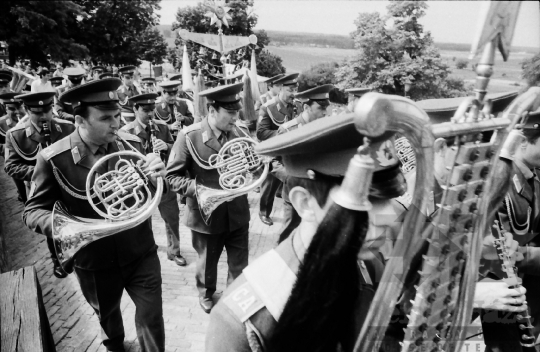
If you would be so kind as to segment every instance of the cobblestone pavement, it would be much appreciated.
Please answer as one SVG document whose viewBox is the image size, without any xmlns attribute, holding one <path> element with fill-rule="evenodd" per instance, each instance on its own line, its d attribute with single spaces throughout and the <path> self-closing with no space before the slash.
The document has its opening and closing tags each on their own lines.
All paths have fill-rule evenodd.
<svg viewBox="0 0 540 352">
<path fill-rule="evenodd" d="M 58 279 L 52 275 L 52 263 L 49 257 L 45 237 L 34 233 L 27 229 L 22 222 L 23 205 L 17 199 L 17 194 L 13 182 L 3 171 L 3 158 L 0 158 L 0 209 L 6 220 L 5 228 L 7 246 L 12 270 L 34 265 L 37 271 L 49 320 L 58 352 L 71 351 L 107 351 L 101 343 L 100 328 L 97 317 L 82 295 L 75 275 L 70 275 L 64 279 Z M 180 267 L 167 260 L 164 223 L 157 210 L 152 219 L 154 233 L 162 268 L 164 316 L 166 333 L 166 351 L 204 351 L 205 333 L 210 318 L 198 305 L 198 295 L 195 285 L 195 260 L 197 255 L 191 244 L 191 233 L 185 226 L 181 225 L 181 251 L 188 262 L 188 267 Z M 283 208 L 281 199 L 276 199 L 272 216 L 275 224 L 270 227 L 262 224 L 258 216 L 259 193 L 252 193 L 248 196 L 251 212 L 251 217 L 249 237 L 250 245 L 250 261 L 272 248 L 277 241 L 279 231 L 283 224 Z M 126 336 L 125 342 L 126 352 L 140 352 L 136 336 L 134 320 L 135 306 L 128 295 L 124 294 L 121 305 Z M 225 251 L 219 262 L 218 290 L 215 297 L 217 298 L 225 288 L 227 272 L 226 257 Z M 480 335 L 468 341 L 461 352 L 483 351 L 485 346 Z"/>
<path fill-rule="evenodd" d="M 3 158 L 0 158 L 0 210 L 6 220 L 5 229 L 7 246 L 12 270 L 34 265 L 43 291 L 43 298 L 58 352 L 70 351 L 107 351 L 101 342 L 101 331 L 97 317 L 82 295 L 75 275 L 70 275 L 64 279 L 58 279 L 52 275 L 52 263 L 49 257 L 45 237 L 34 233 L 24 226 L 22 219 L 23 204 L 17 200 L 17 193 L 12 180 L 3 171 Z M 158 254 L 161 262 L 163 285 L 163 303 L 166 334 L 166 351 L 203 351 L 205 334 L 210 317 L 200 309 L 195 282 L 195 262 L 197 255 L 191 244 L 191 232 L 181 224 L 181 251 L 188 262 L 188 266 L 180 267 L 167 259 L 166 252 L 167 243 L 164 224 L 157 210 L 152 219 L 155 240 L 159 247 Z M 258 208 L 259 194 L 253 192 L 249 197 L 251 213 L 250 232 L 250 261 L 272 248 L 277 241 L 277 234 L 283 223 L 281 199 L 276 199 L 273 217 L 274 225 L 270 227 L 262 224 L 258 216 Z M 125 343 L 126 351 L 132 352 L 140 351 L 136 336 L 134 319 L 135 307 L 129 296 L 125 292 L 121 304 L 126 336 Z M 225 288 L 227 273 L 226 256 L 225 251 L 220 260 L 216 299 Z"/>
</svg>

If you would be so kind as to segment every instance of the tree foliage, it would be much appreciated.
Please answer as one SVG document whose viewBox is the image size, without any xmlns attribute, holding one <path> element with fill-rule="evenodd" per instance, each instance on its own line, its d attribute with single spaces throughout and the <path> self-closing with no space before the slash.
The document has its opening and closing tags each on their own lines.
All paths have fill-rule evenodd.
<svg viewBox="0 0 540 352">
<path fill-rule="evenodd" d="M 522 66 L 522 78 L 526 80 L 527 84 L 530 86 L 535 86 L 539 85 L 540 81 L 540 53 L 536 54 L 536 55 L 529 59 L 524 60 L 521 64 Z"/>
<path fill-rule="evenodd" d="M 467 95 L 470 91 L 462 84 L 456 84 L 455 79 L 448 81 L 451 70 L 442 60 L 439 52 L 433 42 L 430 32 L 424 32 L 423 27 L 418 21 L 425 13 L 427 6 L 424 1 L 394 1 L 387 6 L 388 14 L 383 17 L 378 13 L 360 13 L 355 21 L 356 29 L 351 35 L 358 53 L 347 60 L 336 72 L 336 77 L 341 88 L 361 87 L 369 86 L 382 93 L 401 95 L 405 95 L 405 84 L 411 82 L 412 89 L 406 94 L 416 100 L 432 98 L 441 98 Z M 391 25 L 387 26 L 388 21 Z"/>
<path fill-rule="evenodd" d="M 251 58 L 251 49 L 255 48 L 258 74 L 263 76 L 285 72 L 281 58 L 262 49 L 270 43 L 267 33 L 263 30 L 253 33 L 258 19 L 252 9 L 253 5 L 253 0 L 230 1 L 226 5 L 232 9 L 228 13 L 231 17 L 228 27 L 222 25 L 223 35 L 246 36 L 256 33 L 258 40 L 257 45 L 241 48 L 227 54 L 227 63 L 241 66 Z M 215 25 L 211 25 L 210 19 L 204 15 L 208 11 L 202 2 L 194 6 L 186 6 L 177 10 L 176 19 L 172 26 L 172 30 L 185 29 L 191 32 L 217 34 L 218 29 Z M 178 36 L 174 44 L 178 46 L 186 44 L 192 68 L 200 68 L 209 74 L 218 74 L 221 68 L 220 53 L 204 48 L 201 53 L 201 46 L 190 41 L 185 42 Z M 181 54 L 184 49 L 180 49 Z"/>
<path fill-rule="evenodd" d="M 298 90 L 300 92 L 326 84 L 336 84 L 337 80 L 335 74 L 340 65 L 336 62 L 324 62 L 313 66 L 307 70 L 303 71 L 298 78 L 299 85 Z M 347 101 L 347 96 L 342 92 L 337 89 L 330 92 L 330 101 L 345 104 Z"/>
<path fill-rule="evenodd" d="M 84 8 L 71 1 L 37 1 L 3 0 L 0 13 L 0 40 L 7 42 L 9 49 L 9 62 L 12 66 L 18 58 L 31 59 L 34 65 L 40 64 L 44 65 L 48 63 L 48 55 L 55 61 L 67 60 L 73 57 L 85 57 L 89 52 L 89 48 L 76 39 L 76 31 L 80 24 L 78 20 L 85 14 Z"/>
<path fill-rule="evenodd" d="M 47 64 L 49 60 L 48 55 L 52 61 L 66 61 L 70 59 L 90 59 L 95 62 L 120 65 L 139 64 L 141 59 L 150 52 L 161 52 L 161 41 L 139 43 L 141 39 L 153 34 L 147 31 L 158 24 L 159 17 L 155 11 L 160 10 L 159 0 L 135 0 L 131 1 L 115 0 L 34 1 L 14 0 L 3 0 L 0 15 L 0 40 L 8 42 L 11 63 L 18 59 L 25 58 L 31 59 L 35 64 Z M 152 43 L 157 47 L 151 48 Z"/>
<path fill-rule="evenodd" d="M 167 44 L 164 39 L 164 38 L 160 32 L 157 28 L 147 28 L 142 34 L 139 40 L 135 45 L 134 49 L 138 51 L 140 56 L 143 60 L 151 62 L 153 64 L 161 64 L 168 53 L 167 48 Z"/>
</svg>

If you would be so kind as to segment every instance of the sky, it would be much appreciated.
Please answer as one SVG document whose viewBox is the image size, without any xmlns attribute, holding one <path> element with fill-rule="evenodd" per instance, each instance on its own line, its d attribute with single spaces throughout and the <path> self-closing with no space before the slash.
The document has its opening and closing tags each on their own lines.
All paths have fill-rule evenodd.
<svg viewBox="0 0 540 352">
<path fill-rule="evenodd" d="M 360 12 L 378 12 L 385 14 L 389 1 L 313 1 L 301 0 L 277 1 L 255 0 L 254 11 L 258 16 L 257 29 L 347 35 L 354 30 L 354 21 Z M 471 44 L 477 29 L 478 16 L 483 1 L 429 1 L 426 16 L 420 20 L 425 30 L 430 31 L 436 42 L 460 43 Z M 540 7 L 538 1 L 523 1 L 517 23 L 512 45 L 540 48 Z M 161 24 L 171 24 L 175 19 L 176 10 L 180 7 L 195 6 L 198 1 L 162 0 L 160 13 L 161 17 Z"/>
</svg>

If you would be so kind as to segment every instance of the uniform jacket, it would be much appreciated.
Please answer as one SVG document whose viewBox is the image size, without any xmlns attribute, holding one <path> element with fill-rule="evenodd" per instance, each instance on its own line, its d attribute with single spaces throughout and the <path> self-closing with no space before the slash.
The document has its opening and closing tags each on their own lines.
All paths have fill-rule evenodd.
<svg viewBox="0 0 540 352">
<path fill-rule="evenodd" d="M 131 88 L 123 84 L 118 88 L 117 92 L 119 100 L 121 107 L 121 111 L 127 113 L 133 113 L 133 106 L 135 104 L 127 99 L 137 95 L 142 94 L 142 90 L 135 85 L 134 84 Z"/>
<path fill-rule="evenodd" d="M 168 163 L 166 176 L 172 190 L 183 196 L 187 197 L 187 209 L 183 220 L 185 225 L 195 231 L 210 234 L 217 234 L 235 230 L 249 223 L 250 218 L 249 207 L 246 195 L 237 197 L 218 206 L 213 212 L 207 225 L 201 216 L 195 193 L 195 183 L 220 191 L 219 174 L 216 169 L 207 169 L 199 165 L 199 162 L 206 167 L 210 156 L 219 152 L 221 146 L 210 127 L 206 118 L 199 123 L 194 124 L 182 130 L 173 146 Z M 240 122 L 236 127 L 228 133 L 228 140 L 241 137 L 249 136 L 249 131 L 240 129 Z M 187 147 L 192 146 L 192 153 Z"/>
<path fill-rule="evenodd" d="M 6 115 L 1 117 L 0 118 L 0 145 L 5 145 L 7 131 L 16 126 L 18 122 L 18 120 L 14 120 Z"/>
<path fill-rule="evenodd" d="M 295 106 L 292 104 L 286 105 L 277 97 L 268 101 L 260 107 L 259 115 L 259 119 L 256 133 L 259 140 L 262 141 L 266 140 L 276 135 L 279 127 L 284 123 L 291 120 L 296 116 L 295 111 Z"/>
<path fill-rule="evenodd" d="M 6 137 L 5 164 L 4 168 L 7 174 L 16 179 L 27 181 L 31 180 L 38 153 L 43 149 L 46 141 L 44 136 L 39 133 L 29 119 L 24 124 L 16 126 L 7 132 Z M 75 129 L 75 126 L 69 122 L 53 118 L 51 122 L 50 134 L 51 144 L 56 142 L 72 133 Z"/>
<path fill-rule="evenodd" d="M 243 274 L 236 279 L 226 290 L 220 300 L 211 312 L 210 321 L 206 338 L 206 352 L 235 351 L 247 352 L 256 351 L 263 351 L 274 331 L 281 312 L 294 284 L 301 260 L 297 255 L 303 251 L 298 249 L 300 238 L 294 234 L 279 245 L 276 249 L 266 253 L 245 269 Z M 382 275 L 384 268 L 383 264 L 378 258 L 364 263 L 359 263 L 360 286 L 358 300 L 351 309 L 351 314 L 356 314 L 355 326 L 349 331 L 343 332 L 342 343 L 343 351 L 351 351 L 367 314 L 377 285 Z M 265 267 L 271 271 L 284 273 L 277 276 L 264 274 Z M 283 290 L 287 290 L 288 294 L 283 295 Z M 251 347 L 256 345 L 260 350 Z M 257 280 L 258 275 L 262 281 Z M 258 286 L 258 281 L 263 283 Z"/>
<path fill-rule="evenodd" d="M 296 129 L 306 124 L 307 123 L 303 118 L 301 114 L 295 118 L 289 121 L 282 124 L 278 129 L 277 135 L 278 134 L 282 134 Z"/>
<path fill-rule="evenodd" d="M 172 124 L 176 121 L 174 114 L 175 112 L 185 117 L 183 122 L 183 126 L 188 126 L 194 123 L 194 118 L 192 113 L 189 108 L 188 104 L 185 100 L 181 99 L 177 99 L 173 104 L 168 104 L 164 101 L 160 101 L 156 103 L 155 114 L 155 119 L 160 120 L 168 124 Z"/>
<path fill-rule="evenodd" d="M 273 97 L 270 93 L 269 91 L 260 96 L 260 98 L 255 104 L 255 111 L 258 112 L 260 111 L 260 107 L 268 101 L 272 99 L 273 99 Z"/>
<path fill-rule="evenodd" d="M 137 136 L 141 140 L 144 153 L 148 154 L 153 152 L 153 149 L 151 141 L 151 137 L 142 125 L 141 125 L 136 118 L 135 120 L 122 127 L 122 131 L 123 130 L 131 134 Z M 174 143 L 173 138 L 166 123 L 159 120 L 154 119 L 154 122 L 156 137 L 157 138 L 163 141 L 167 144 L 168 148 L 165 154 L 167 160 L 171 149 Z M 149 132 L 150 127 L 147 125 Z"/>
<path fill-rule="evenodd" d="M 62 201 L 69 213 L 75 216 L 86 218 L 100 219 L 86 198 L 86 182 L 87 176 L 96 159 L 82 139 L 77 130 L 70 135 L 40 152 L 37 158 L 37 162 L 31 183 L 34 190 L 29 196 L 23 215 L 23 219 L 26 225 L 32 230 L 48 237 L 52 237 L 52 229 L 51 212 L 56 201 Z M 150 219 L 133 228 L 98 240 L 87 245 L 76 254 L 74 265 L 79 268 L 89 270 L 99 270 L 126 265 L 139 258 L 155 246 Z M 125 141 L 118 141 L 107 144 L 107 155 L 122 150 L 131 150 Z M 125 132 L 119 131 L 120 136 L 141 151 L 141 144 L 138 138 Z M 101 174 L 113 169 L 118 159 L 113 158 L 108 161 L 106 168 Z"/>
</svg>

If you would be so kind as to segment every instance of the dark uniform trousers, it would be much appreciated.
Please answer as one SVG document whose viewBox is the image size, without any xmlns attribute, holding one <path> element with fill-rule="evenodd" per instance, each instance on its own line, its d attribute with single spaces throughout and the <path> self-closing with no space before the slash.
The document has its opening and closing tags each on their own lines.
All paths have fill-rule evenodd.
<svg viewBox="0 0 540 352">
<path fill-rule="evenodd" d="M 168 192 L 163 195 L 160 203 L 158 207 L 161 216 L 165 223 L 165 230 L 167 238 L 167 255 L 170 260 L 175 256 L 180 255 L 179 240 L 180 233 L 179 228 L 180 223 L 179 212 L 180 212 L 178 203 L 176 193 L 172 192 Z M 153 153 L 151 138 L 150 126 L 143 127 L 136 118 L 121 129 L 140 138 L 143 144 L 144 154 Z M 162 154 L 162 159 L 166 162 L 174 141 L 172 136 L 166 124 L 158 120 L 154 120 L 154 125 L 156 138 L 161 140 L 167 144 L 168 148 L 167 152 Z"/>
<path fill-rule="evenodd" d="M 18 121 L 11 119 L 6 115 L 0 118 L 0 155 L 4 156 L 5 140 L 6 135 L 8 130 L 16 126 Z M 27 199 L 26 194 L 26 187 L 23 181 L 19 179 L 11 177 L 14 183 L 18 193 L 18 200 L 24 203 Z"/>
<path fill-rule="evenodd" d="M 13 178 L 23 201 L 26 202 L 30 195 L 32 188 L 30 183 L 36 162 L 37 154 L 45 144 L 47 142 L 53 143 L 69 135 L 75 128 L 73 124 L 58 120 L 52 119 L 50 123 L 50 140 L 46 141 L 45 137 L 36 129 L 29 119 L 22 125 L 13 127 L 6 134 L 6 154 L 5 167 L 6 173 Z M 47 237 L 46 240 L 51 259 L 57 259 L 53 238 Z"/>
<path fill-rule="evenodd" d="M 200 297 L 211 297 L 216 290 L 217 270 L 217 265 L 223 249 L 227 250 L 229 269 L 228 283 L 232 282 L 241 272 L 248 262 L 248 230 L 250 217 L 248 200 L 245 195 L 237 197 L 221 204 L 212 212 L 207 224 L 203 219 L 197 199 L 195 188 L 196 183 L 216 190 L 221 189 L 219 182 L 219 174 L 216 169 L 201 167 L 207 164 L 208 159 L 212 154 L 217 154 L 226 140 L 218 141 L 205 118 L 200 122 L 187 127 L 179 135 L 173 147 L 167 166 L 167 177 L 172 191 L 186 197 L 186 207 L 183 221 L 186 226 L 191 229 L 193 246 L 198 254 L 196 266 L 196 281 Z M 238 126 L 228 133 L 228 140 L 244 136 L 250 132 L 242 130 Z M 193 155 L 188 148 L 188 142 L 193 151 Z"/>
<path fill-rule="evenodd" d="M 533 327 L 536 338 L 540 332 L 540 248 L 533 248 L 538 246 L 538 239 L 537 235 L 540 228 L 540 183 L 537 170 L 530 172 L 527 178 L 524 173 L 524 166 L 519 167 L 513 162 L 512 182 L 504 202 L 499 209 L 498 218 L 505 230 L 513 233 L 513 239 L 517 241 L 520 246 L 528 246 L 525 260 L 516 263 L 518 273 L 522 279 L 522 286 L 526 288 L 526 298 Z M 520 337 L 523 332 L 519 329 L 514 316 L 507 313 L 494 310 L 483 310 L 481 314 L 482 328 L 487 351 L 498 352 L 518 352 L 522 350 L 520 343 Z M 482 274 L 488 278 L 486 280 L 503 278 L 500 260 L 490 261 L 482 260 L 484 270 Z"/>
<path fill-rule="evenodd" d="M 133 228 L 128 229 L 92 242 L 78 251 L 74 259 L 74 267 L 83 294 L 98 316 L 103 332 L 103 343 L 109 351 L 123 350 L 124 331 L 122 321 L 120 307 L 122 292 L 125 289 L 134 301 L 136 308 L 135 318 L 138 339 L 142 350 L 160 352 L 165 350 L 160 267 L 150 221 L 150 219 Z M 85 197 L 86 180 L 90 169 L 103 156 L 123 150 L 129 150 L 128 142 L 142 152 L 141 140 L 123 131 L 118 132 L 125 142 L 117 141 L 100 148 L 93 154 L 81 138 L 77 129 L 75 132 L 39 153 L 32 181 L 36 189 L 25 205 L 23 220 L 29 228 L 38 233 L 51 237 L 52 233 L 51 212 L 56 201 L 62 201 L 71 215 L 96 219 L 100 218 Z M 99 171 L 100 175 L 113 169 L 119 158 L 111 158 Z"/>
<path fill-rule="evenodd" d="M 280 101 L 278 97 L 273 98 L 275 99 L 271 99 L 261 106 L 259 114 L 260 115 L 257 127 L 257 137 L 261 142 L 277 135 L 279 124 L 284 123 L 294 117 L 294 105 L 286 105 Z M 273 209 L 274 199 L 277 192 L 282 183 L 272 171 L 264 181 L 261 187 L 260 209 L 260 213 L 269 217 Z"/>
</svg>

